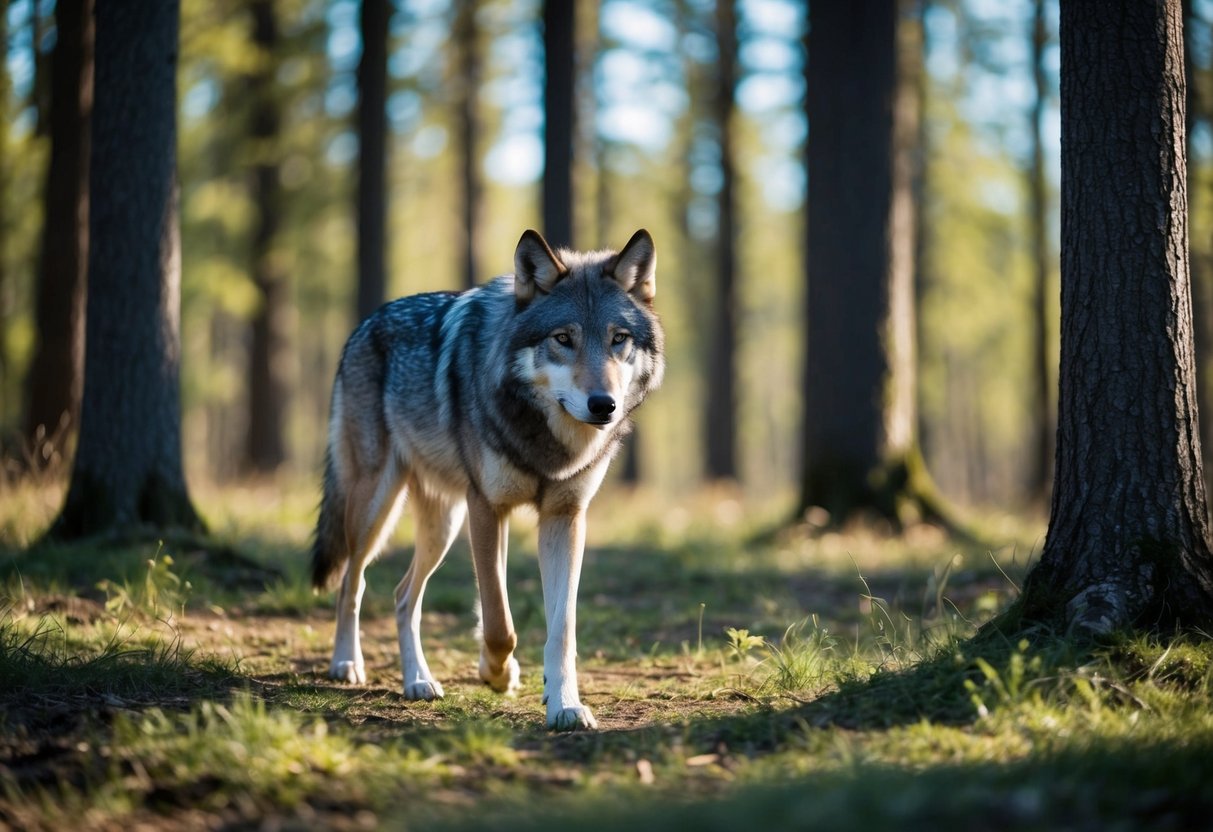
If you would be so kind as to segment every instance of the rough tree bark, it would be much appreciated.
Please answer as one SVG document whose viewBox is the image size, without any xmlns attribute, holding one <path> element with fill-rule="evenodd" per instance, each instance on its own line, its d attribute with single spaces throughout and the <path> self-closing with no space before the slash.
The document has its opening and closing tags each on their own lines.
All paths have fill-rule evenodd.
<svg viewBox="0 0 1213 832">
<path fill-rule="evenodd" d="M 868 0 L 852 3 L 818 3 L 810 6 L 806 109 L 811 130 L 806 153 L 809 176 L 807 230 L 806 353 L 804 379 L 803 474 L 799 512 L 823 507 L 836 525 L 856 514 L 875 514 L 898 525 L 923 518 L 949 524 L 925 469 L 919 449 L 915 392 L 916 365 L 914 274 L 913 146 L 917 130 L 917 98 L 908 62 L 916 58 L 900 39 L 918 42 L 917 17 L 903 14 L 902 3 Z"/>
<path fill-rule="evenodd" d="M 54 11 L 57 35 L 51 66 L 49 126 L 51 152 L 44 191 L 44 211 L 35 312 L 37 344 L 26 378 L 25 442 L 32 452 L 31 465 L 42 466 L 57 458 L 69 430 L 74 430 L 78 421 L 83 378 L 88 237 L 89 134 L 93 92 L 93 2 L 89 1 L 57 3 Z"/>
<path fill-rule="evenodd" d="M 545 238 L 554 246 L 573 246 L 574 208 L 572 173 L 575 129 L 575 103 L 574 96 L 576 68 L 574 51 L 576 30 L 575 13 L 576 3 L 571 0 L 543 0 L 543 37 L 545 61 L 544 102 L 544 171 L 542 187 L 542 216 Z"/>
<path fill-rule="evenodd" d="M 173 0 L 147 4 L 99 3 L 96 12 L 95 88 L 90 183 L 91 192 L 85 372 L 79 440 L 65 504 L 49 535 L 61 539 L 140 532 L 148 527 L 195 530 L 202 527 L 188 496 L 181 463 L 179 371 L 180 253 L 176 175 L 176 73 L 178 50 L 179 3 Z"/>
<path fill-rule="evenodd" d="M 359 320 L 366 318 L 385 301 L 387 289 L 386 269 L 388 200 L 387 185 L 387 49 L 391 10 L 389 0 L 362 0 L 360 22 L 363 50 L 357 71 L 358 96 L 357 121 L 359 144 L 357 196 L 358 260 L 358 281 L 356 312 Z"/>
<path fill-rule="evenodd" d="M 1065 0 L 1061 7 L 1062 182 L 1061 353 L 1056 470 L 1050 524 L 1041 560 L 1028 576 L 1017 612 L 1027 621 L 1045 621 L 1080 634 L 1103 634 L 1126 627 L 1205 624 L 1213 621 L 1213 570 L 1198 428 L 1188 258 L 1182 31 L 1180 0 Z"/>
</svg>

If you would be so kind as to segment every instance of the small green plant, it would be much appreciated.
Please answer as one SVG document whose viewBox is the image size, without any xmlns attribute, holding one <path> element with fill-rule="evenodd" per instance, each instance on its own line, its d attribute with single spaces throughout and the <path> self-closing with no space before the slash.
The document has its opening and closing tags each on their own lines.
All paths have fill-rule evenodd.
<svg viewBox="0 0 1213 832">
<path fill-rule="evenodd" d="M 175 614 L 183 614 L 187 598 L 192 588 L 191 584 L 173 571 L 174 562 L 171 556 L 163 552 L 163 542 L 161 541 L 154 556 L 145 563 L 147 567 L 142 584 L 134 586 L 127 582 L 118 583 L 107 579 L 100 581 L 96 586 L 107 595 L 106 610 L 116 615 L 132 612 L 141 612 L 158 619 L 171 620 Z"/>
<path fill-rule="evenodd" d="M 983 677 L 980 685 L 972 679 L 966 679 L 964 685 L 979 716 L 984 718 L 989 716 L 991 703 L 994 707 L 1018 705 L 1032 698 L 1040 698 L 1035 686 L 1042 673 L 1043 662 L 1040 656 L 1027 657 L 1029 644 L 1026 639 L 1019 642 L 1009 658 L 1005 672 L 1001 672 L 981 656 L 973 661 Z"/>
<path fill-rule="evenodd" d="M 734 658 L 740 661 L 745 659 L 751 651 L 764 645 L 766 641 L 763 636 L 750 634 L 748 629 L 739 629 L 728 627 L 725 632 L 729 639 L 728 647 Z"/>
<path fill-rule="evenodd" d="M 766 683 L 782 692 L 794 692 L 821 685 L 826 678 L 836 669 L 838 639 L 830 633 L 828 629 L 820 626 L 817 615 L 788 626 L 778 646 L 769 642 L 764 644 L 772 672 Z"/>
</svg>

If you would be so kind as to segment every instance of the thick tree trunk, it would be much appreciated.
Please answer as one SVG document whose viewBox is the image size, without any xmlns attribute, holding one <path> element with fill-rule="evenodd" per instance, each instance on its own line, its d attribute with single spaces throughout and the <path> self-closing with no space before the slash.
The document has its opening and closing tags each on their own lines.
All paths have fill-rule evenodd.
<svg viewBox="0 0 1213 832">
<path fill-rule="evenodd" d="M 475 19 L 477 3 L 473 0 L 457 0 L 456 5 L 453 39 L 457 53 L 457 76 L 454 81 L 458 92 L 458 118 L 460 141 L 460 164 L 462 176 L 461 208 L 464 239 L 463 264 L 463 288 L 472 288 L 484 279 L 479 266 L 479 227 L 478 216 L 481 194 L 478 147 L 479 139 L 479 120 L 477 102 L 481 79 L 481 72 L 478 31 Z"/>
<path fill-rule="evenodd" d="M 1029 620 L 1043 620 L 1100 635 L 1122 627 L 1164 624 L 1207 624 L 1213 621 L 1213 571 L 1198 428 L 1187 246 L 1184 128 L 1184 85 L 1180 0 L 1096 2 L 1067 1 L 1061 6 L 1062 186 L 1062 314 L 1057 459 L 1050 525 L 1042 558 L 1027 579 L 1019 611 Z"/>
<path fill-rule="evenodd" d="M 76 430 L 83 384 L 86 278 L 88 250 L 88 180 L 89 134 L 93 92 L 93 13 L 91 0 L 55 4 L 57 36 L 52 62 L 49 124 L 51 151 L 44 193 L 44 213 L 35 314 L 38 341 L 26 378 L 25 438 L 37 467 L 57 458 L 69 429 Z"/>
<path fill-rule="evenodd" d="M 542 189 L 542 215 L 544 236 L 554 246 L 573 246 L 574 206 L 572 177 L 575 128 L 575 2 L 571 0 L 543 0 L 543 37 L 545 60 L 544 107 L 545 113 L 544 131 L 545 161 Z"/>
<path fill-rule="evenodd" d="M 806 103 L 810 128 L 807 155 L 809 178 L 807 226 L 806 356 L 804 382 L 804 460 L 800 512 L 822 506 L 836 525 L 856 513 L 876 513 L 898 524 L 920 518 L 943 520 L 943 512 L 924 468 L 917 441 L 914 263 L 913 149 L 917 128 L 917 99 L 908 67 L 901 64 L 914 58 L 898 40 L 911 34 L 900 19 L 899 3 L 868 0 L 857 3 L 819 3 L 810 7 Z"/>
<path fill-rule="evenodd" d="M 181 464 L 179 376 L 180 249 L 176 176 L 176 73 L 178 49 L 179 4 L 173 0 L 149 4 L 99 3 L 96 12 L 95 92 L 90 181 L 91 196 L 85 376 L 78 447 L 65 505 L 50 534 L 59 539 L 137 531 L 145 527 L 198 529 L 201 525 L 188 496 Z"/>
<path fill-rule="evenodd" d="M 718 222 L 715 286 L 712 294 L 713 326 L 709 342 L 706 409 L 706 476 L 712 480 L 731 480 L 737 477 L 736 452 L 736 412 L 735 367 L 739 304 L 736 282 L 737 245 L 733 128 L 735 105 L 737 38 L 734 0 L 716 0 L 717 80 L 713 115 L 719 139 L 721 186 L 717 196 Z"/>
<path fill-rule="evenodd" d="M 246 473 L 271 474 L 286 461 L 285 424 L 289 392 L 290 314 L 287 279 L 276 249 L 282 209 L 282 191 L 279 181 L 278 147 L 281 121 L 275 83 L 279 35 L 274 0 L 257 0 L 251 4 L 252 38 L 259 57 L 258 68 L 248 81 L 253 108 L 249 133 L 255 158 L 251 173 L 252 201 L 255 207 L 256 221 L 250 254 L 253 282 L 260 296 L 260 305 L 252 323 L 247 382 L 248 423 L 243 467 Z"/>
<path fill-rule="evenodd" d="M 363 50 L 357 72 L 359 94 L 357 122 L 359 141 L 357 215 L 358 239 L 358 282 L 356 310 L 359 321 L 365 318 L 386 301 L 387 286 L 386 269 L 388 203 L 387 180 L 387 46 L 391 12 L 390 0 L 362 0 L 360 22 Z"/>
</svg>

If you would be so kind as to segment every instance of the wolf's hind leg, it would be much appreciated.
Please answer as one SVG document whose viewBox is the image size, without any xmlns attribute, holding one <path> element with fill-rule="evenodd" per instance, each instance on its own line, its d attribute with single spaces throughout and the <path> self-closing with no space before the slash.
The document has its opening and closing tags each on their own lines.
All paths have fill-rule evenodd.
<svg viewBox="0 0 1213 832">
<path fill-rule="evenodd" d="M 366 674 L 360 643 L 359 620 L 360 606 L 365 587 L 364 570 L 379 553 L 396 525 L 405 496 L 404 479 L 400 464 L 393 455 L 389 455 L 377 472 L 370 472 L 353 482 L 348 494 L 345 525 L 350 556 L 337 598 L 337 619 L 335 645 L 329 674 L 331 678 L 357 684 L 366 683 Z"/>
<path fill-rule="evenodd" d="M 428 580 L 444 558 L 461 527 L 466 513 L 466 504 L 463 499 L 428 493 L 414 482 L 410 482 L 411 500 L 416 529 L 413 560 L 405 575 L 396 588 L 396 616 L 403 677 L 403 694 L 407 700 L 430 700 L 444 697 L 442 686 L 432 675 L 424 656 L 420 635 L 423 595 Z"/>
</svg>

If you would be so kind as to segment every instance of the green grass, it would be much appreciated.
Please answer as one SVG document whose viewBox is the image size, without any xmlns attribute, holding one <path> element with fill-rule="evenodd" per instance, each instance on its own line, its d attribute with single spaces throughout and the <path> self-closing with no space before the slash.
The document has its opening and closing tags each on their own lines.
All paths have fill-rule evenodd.
<svg viewBox="0 0 1213 832">
<path fill-rule="evenodd" d="M 893 540 L 862 530 L 816 537 L 764 534 L 778 507 L 740 510 L 732 499 L 702 495 L 674 505 L 645 496 L 605 496 L 593 510 L 579 616 L 583 696 L 603 725 L 599 732 L 554 736 L 543 727 L 541 660 L 544 629 L 531 519 L 514 523 L 509 578 L 524 670 L 518 697 L 500 698 L 476 682 L 472 571 L 466 546 L 459 543 L 427 589 L 426 653 L 448 696 L 434 703 L 408 703 L 400 697 L 391 590 L 407 563 L 407 523 L 396 548 L 371 568 L 363 631 L 371 684 L 348 688 L 325 679 L 333 602 L 306 585 L 311 497 L 261 488 L 203 492 L 219 542 L 168 539 L 104 549 L 82 545 L 26 550 L 47 518 L 29 508 L 52 503 L 41 493 L 0 493 L 0 825 L 29 829 L 236 826 L 522 829 L 567 825 L 590 829 L 866 829 L 882 824 L 913 828 L 1185 829 L 1206 825 L 1213 799 L 1213 646 L 1194 635 L 1166 642 L 1138 635 L 1081 648 L 1046 632 L 1009 640 L 978 628 L 1012 602 L 1040 529 L 999 520 L 987 549 L 927 534 Z"/>
</svg>

